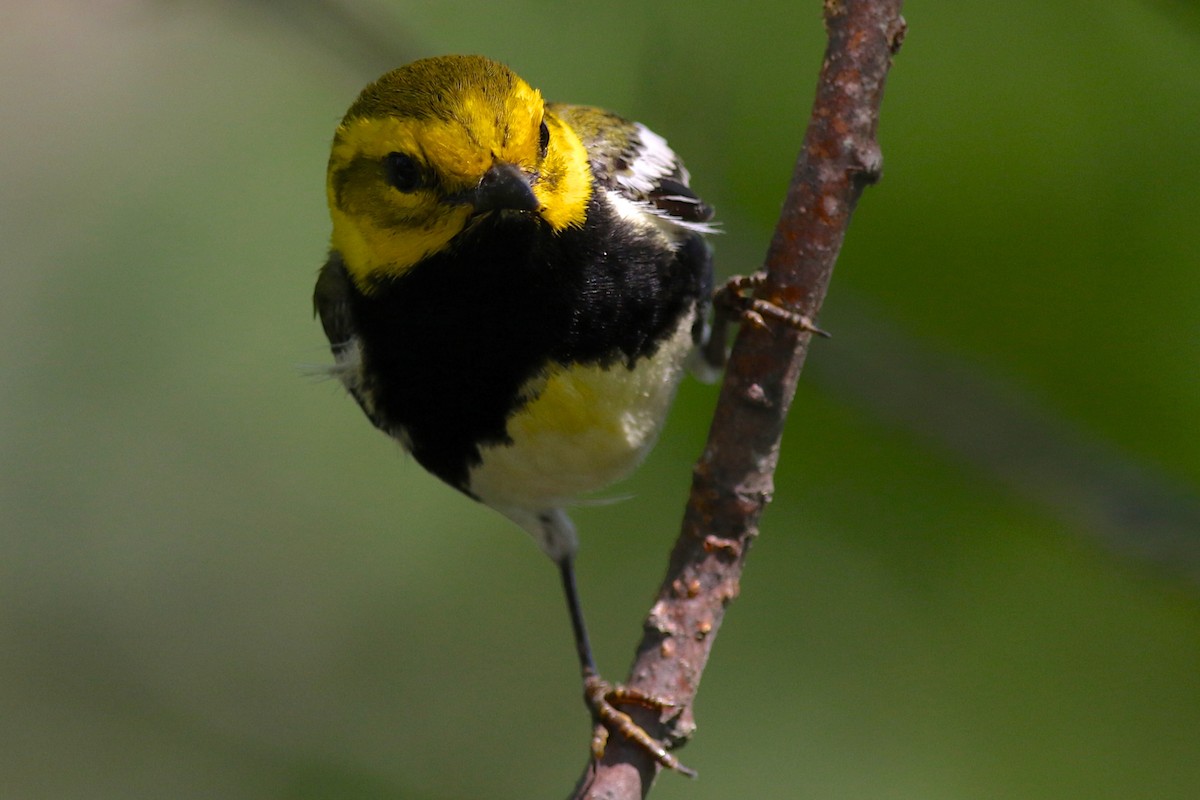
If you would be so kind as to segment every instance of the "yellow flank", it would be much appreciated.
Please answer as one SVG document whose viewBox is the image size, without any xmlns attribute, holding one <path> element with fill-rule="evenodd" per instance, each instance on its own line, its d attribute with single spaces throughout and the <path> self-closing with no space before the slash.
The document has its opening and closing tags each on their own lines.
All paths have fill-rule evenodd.
<svg viewBox="0 0 1200 800">
<path fill-rule="evenodd" d="M 401 274 L 423 259 L 445 249 L 468 225 L 474 211 L 468 197 L 495 163 L 508 163 L 525 172 L 540 206 L 537 212 L 555 231 L 584 224 L 591 191 L 591 174 L 587 150 L 572 128 L 546 109 L 540 93 L 516 77 L 505 91 L 464 90 L 443 113 L 435 115 L 424 109 L 377 103 L 353 106 L 336 132 L 328 167 L 326 188 L 333 226 L 331 245 L 341 256 L 358 289 L 370 294 L 375 278 Z M 388 184 L 382 162 L 389 153 L 402 153 L 414 159 L 429 178 L 413 191 L 401 191 Z M 544 156 L 539 148 L 543 121 L 550 135 Z M 389 76 L 383 76 L 378 90 L 387 90 Z"/>
<path fill-rule="evenodd" d="M 508 420 L 507 431 L 512 443 L 481 448 L 481 463 L 471 470 L 470 489 L 484 502 L 499 509 L 561 508 L 578 501 L 578 496 L 604 488 L 628 474 L 638 465 L 657 439 L 682 372 L 683 363 L 692 346 L 692 315 L 686 315 L 675 332 L 650 358 L 639 361 L 633 371 L 620 362 L 607 368 L 588 366 L 554 369 L 525 388 L 536 397 Z"/>
</svg>

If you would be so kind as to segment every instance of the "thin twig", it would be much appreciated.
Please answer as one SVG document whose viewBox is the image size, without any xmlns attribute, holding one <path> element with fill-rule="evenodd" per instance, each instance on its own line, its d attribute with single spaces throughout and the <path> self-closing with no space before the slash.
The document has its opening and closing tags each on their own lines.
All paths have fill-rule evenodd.
<svg viewBox="0 0 1200 800">
<path fill-rule="evenodd" d="M 735 341 L 706 448 L 695 468 L 690 499 L 664 582 L 649 615 L 628 683 L 632 689 L 676 703 L 660 718 L 645 709 L 630 707 L 627 712 L 651 733 L 673 743 L 683 743 L 695 729 L 691 705 L 727 604 L 737 596 L 742 568 L 763 510 L 771 497 L 781 434 L 812 333 L 749 316 Z M 884 80 L 905 31 L 900 0 L 825 0 L 824 15 L 829 38 L 810 121 L 781 216 L 765 261 L 766 278 L 756 296 L 812 321 L 817 318 L 849 220 L 864 187 L 879 179 L 881 159 L 875 136 Z M 646 796 L 660 767 L 643 751 L 611 736 L 604 758 L 588 765 L 572 797 L 596 800 L 635 800 Z"/>
</svg>

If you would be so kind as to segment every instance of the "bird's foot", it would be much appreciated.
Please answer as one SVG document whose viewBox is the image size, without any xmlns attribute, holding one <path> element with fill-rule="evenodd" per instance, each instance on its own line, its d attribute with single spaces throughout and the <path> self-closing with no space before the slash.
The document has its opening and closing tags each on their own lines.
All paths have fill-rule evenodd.
<svg viewBox="0 0 1200 800">
<path fill-rule="evenodd" d="M 805 315 L 788 310 L 772 302 L 751 296 L 751 293 L 765 283 L 766 273 L 761 271 L 744 276 L 735 276 L 728 280 L 715 294 L 715 301 L 720 311 L 742 319 L 760 324 L 767 318 L 773 319 L 797 330 L 813 334 L 828 339 L 830 334 L 816 325 L 812 319 Z"/>
<path fill-rule="evenodd" d="M 786 309 L 775 303 L 753 296 L 752 292 L 761 286 L 766 278 L 766 273 L 760 271 L 749 275 L 732 277 L 712 295 L 715 310 L 713 331 L 704 348 L 704 359 L 710 366 L 718 368 L 724 366 L 727 356 L 724 333 L 729 323 L 745 323 L 766 328 L 768 320 L 773 320 L 793 329 L 826 338 L 830 337 L 829 333 L 821 328 L 808 316 Z"/>
<path fill-rule="evenodd" d="M 624 686 L 610 684 L 594 673 L 584 676 L 584 692 L 585 700 L 597 722 L 592 742 L 592 754 L 597 760 L 603 757 L 610 732 L 616 732 L 651 756 L 662 766 L 679 772 L 689 777 L 696 777 L 697 773 L 684 765 L 657 740 L 627 714 L 619 710 L 616 706 L 633 704 L 659 713 L 674 708 L 676 704 Z"/>
</svg>

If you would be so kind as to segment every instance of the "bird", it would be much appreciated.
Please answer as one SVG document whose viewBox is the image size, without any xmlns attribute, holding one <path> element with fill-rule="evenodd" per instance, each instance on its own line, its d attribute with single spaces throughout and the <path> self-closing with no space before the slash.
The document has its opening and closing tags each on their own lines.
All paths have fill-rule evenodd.
<svg viewBox="0 0 1200 800">
<path fill-rule="evenodd" d="M 575 577 L 578 536 L 568 513 L 589 495 L 631 474 L 659 436 L 681 378 L 689 369 L 707 381 L 719 373 L 723 345 L 712 346 L 713 255 L 707 236 L 717 231 L 713 209 L 691 189 L 689 172 L 664 138 L 642 124 L 595 107 L 551 102 L 505 65 L 481 55 L 449 55 L 420 59 L 380 76 L 362 90 L 336 129 L 327 168 L 326 191 L 332 226 L 328 256 L 315 284 L 314 307 L 334 355 L 331 370 L 375 427 L 397 441 L 423 468 L 471 499 L 498 511 L 529 534 L 560 571 L 588 706 L 597 722 L 593 753 L 600 756 L 609 729 L 632 740 L 666 767 L 695 774 L 618 707 L 632 702 L 664 710 L 671 701 L 643 696 L 602 680 L 593 658 Z"/>
</svg>

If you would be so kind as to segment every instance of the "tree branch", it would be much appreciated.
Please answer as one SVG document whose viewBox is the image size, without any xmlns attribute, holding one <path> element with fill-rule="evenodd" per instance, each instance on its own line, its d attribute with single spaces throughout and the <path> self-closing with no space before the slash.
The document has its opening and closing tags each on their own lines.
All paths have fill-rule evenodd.
<svg viewBox="0 0 1200 800">
<path fill-rule="evenodd" d="M 627 685 L 644 693 L 673 700 L 677 705 L 662 719 L 644 709 L 628 708 L 630 715 L 650 733 L 673 743 L 683 743 L 695 729 L 691 705 L 727 604 L 738 595 L 741 572 L 762 513 L 771 496 L 781 434 L 812 335 L 751 314 L 746 317 L 732 351 L 705 451 L 695 467 L 689 503 L 657 600 L 649 614 Z M 765 262 L 766 276 L 757 297 L 814 320 L 820 309 L 850 218 L 864 187 L 878 180 L 882 162 L 875 136 L 885 77 L 905 32 L 900 0 L 824 0 L 824 17 L 829 38 L 808 129 Z M 602 761 L 590 761 L 572 796 L 600 800 L 633 800 L 646 796 L 660 767 L 643 751 L 613 735 Z"/>
</svg>

